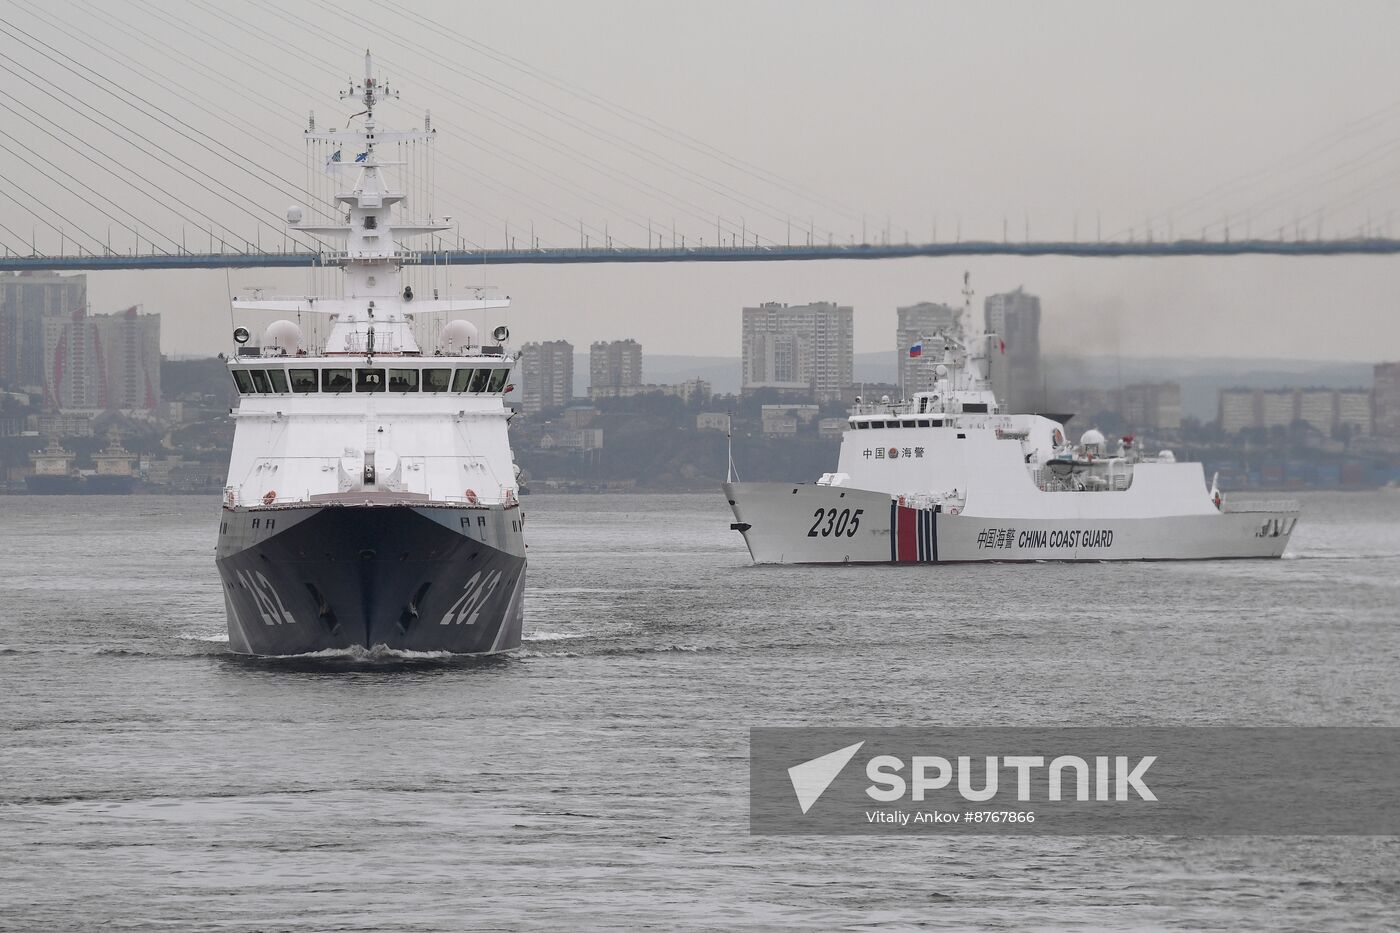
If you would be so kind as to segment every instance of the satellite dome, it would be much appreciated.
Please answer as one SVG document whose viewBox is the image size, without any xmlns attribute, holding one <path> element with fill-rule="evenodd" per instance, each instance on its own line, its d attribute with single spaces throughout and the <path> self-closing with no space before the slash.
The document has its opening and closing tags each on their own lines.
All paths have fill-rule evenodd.
<svg viewBox="0 0 1400 933">
<path fill-rule="evenodd" d="M 296 225 L 301 223 L 303 219 L 303 208 L 299 205 L 294 204 L 288 207 L 286 214 L 287 222 L 292 225 Z"/>
<path fill-rule="evenodd" d="M 1173 452 L 1169 449 L 1160 451 L 1158 458 L 1160 461 L 1168 463 L 1175 463 L 1176 459 Z"/>
<path fill-rule="evenodd" d="M 455 351 L 465 351 L 478 344 L 478 328 L 470 322 L 465 320 L 456 320 L 446 324 L 441 333 L 441 342 L 444 349 Z"/>
<path fill-rule="evenodd" d="M 1098 430 L 1092 428 L 1084 432 L 1079 442 L 1085 447 L 1094 446 L 1102 447 L 1105 441 L 1105 436 Z"/>
<path fill-rule="evenodd" d="M 263 347 L 274 347 L 280 349 L 284 354 L 293 355 L 300 349 L 302 338 L 302 331 L 296 323 L 288 320 L 277 320 L 268 326 L 264 333 L 263 342 Z"/>
</svg>

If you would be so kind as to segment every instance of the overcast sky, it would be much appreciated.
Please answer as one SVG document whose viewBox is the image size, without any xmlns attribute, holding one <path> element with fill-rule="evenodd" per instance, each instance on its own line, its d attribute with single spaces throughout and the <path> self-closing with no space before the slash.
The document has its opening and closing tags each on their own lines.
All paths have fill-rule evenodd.
<svg viewBox="0 0 1400 933">
<path fill-rule="evenodd" d="M 42 9 L 0 2 L 0 63 L 16 96 L 4 130 L 11 200 L 0 200 L 7 247 L 53 251 L 74 226 L 125 251 L 135 239 L 207 245 L 211 217 L 223 236 L 279 242 L 277 219 L 305 186 L 309 156 L 299 136 L 312 109 L 321 126 L 343 126 L 349 110 L 335 98 L 368 46 L 402 99 L 380 116 L 407 128 L 430 109 L 439 133 L 434 214 L 452 216 L 464 241 L 499 246 L 507 235 L 575 246 L 581 221 L 590 240 L 642 246 L 655 233 L 713 243 L 716 226 L 773 241 L 892 239 L 1128 237 L 1209 236 L 1353 234 L 1400 232 L 1400 6 L 1395 3 L 826 3 L 822 2 L 411 4 L 318 0 L 74 0 L 61 22 Z M 490 283 L 515 299 L 508 317 L 517 340 L 637 337 L 649 352 L 737 355 L 741 306 L 766 301 L 830 300 L 855 305 L 857 350 L 893 350 L 894 306 L 924 300 L 957 301 L 965 267 L 979 296 L 1021 285 L 1044 298 L 1043 344 L 1052 351 L 1367 359 L 1400 358 L 1400 258 L 1206 260 L 941 259 L 859 262 L 455 269 L 451 285 Z M 304 272 L 94 273 L 89 292 L 96 312 L 138 303 L 163 315 L 164 349 L 178 354 L 224 350 L 229 288 L 297 294 L 318 283 Z M 206 174 L 241 192 L 227 201 L 210 191 Z"/>
</svg>

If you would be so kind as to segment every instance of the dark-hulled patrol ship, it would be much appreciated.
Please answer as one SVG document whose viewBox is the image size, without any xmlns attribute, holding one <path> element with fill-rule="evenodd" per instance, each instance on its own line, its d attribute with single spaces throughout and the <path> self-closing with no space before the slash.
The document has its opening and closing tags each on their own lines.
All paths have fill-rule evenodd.
<svg viewBox="0 0 1400 933">
<path fill-rule="evenodd" d="M 403 281 L 402 268 L 418 258 L 403 241 L 450 228 L 448 224 L 394 222 L 407 196 L 389 185 L 378 151 L 382 145 L 430 141 L 431 132 L 379 132 L 374 109 L 391 92 L 378 84 L 367 52 L 364 79 L 340 96 L 355 99 L 363 111 L 359 129 L 306 134 L 309 139 L 353 153 L 354 185 L 335 194 L 338 224 L 306 225 L 297 206 L 287 212 L 290 229 L 345 243 L 328 261 L 343 270 L 341 296 L 234 301 L 235 311 L 282 314 L 255 340 L 247 327 L 236 327 L 229 369 L 240 396 L 233 449 L 219 523 L 216 559 L 225 597 L 231 649 L 250 655 L 288 655 L 354 647 L 488 654 L 520 645 L 526 558 L 516 469 L 506 430 L 510 412 L 504 403 L 513 364 L 505 326 L 494 328 L 492 345 L 483 345 L 473 322 L 450 315 L 506 307 L 506 299 L 417 297 Z M 309 337 L 297 321 L 320 321 Z"/>
</svg>

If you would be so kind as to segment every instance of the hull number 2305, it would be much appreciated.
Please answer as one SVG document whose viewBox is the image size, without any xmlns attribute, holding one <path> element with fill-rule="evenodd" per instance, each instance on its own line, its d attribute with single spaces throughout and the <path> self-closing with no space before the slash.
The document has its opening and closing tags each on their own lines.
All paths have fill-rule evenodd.
<svg viewBox="0 0 1400 933">
<path fill-rule="evenodd" d="M 854 536 L 858 529 L 863 509 L 847 509 L 839 510 L 835 508 L 826 509 L 818 508 L 813 515 L 815 520 L 808 533 L 808 537 Z"/>
</svg>

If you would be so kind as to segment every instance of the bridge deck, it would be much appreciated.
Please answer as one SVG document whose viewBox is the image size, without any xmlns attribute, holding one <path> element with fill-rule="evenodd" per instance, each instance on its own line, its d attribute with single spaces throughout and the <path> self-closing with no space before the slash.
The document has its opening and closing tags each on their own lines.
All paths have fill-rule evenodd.
<svg viewBox="0 0 1400 933">
<path fill-rule="evenodd" d="M 896 259 L 914 257 L 1010 256 L 1060 256 L 1085 258 L 1180 257 L 1257 255 L 1290 256 L 1387 255 L 1400 254 L 1400 239 L 1359 238 L 1351 239 L 1288 241 L 1278 240 L 1123 242 L 1018 242 L 970 241 L 915 244 L 890 244 L 652 248 L 558 248 L 419 251 L 421 264 L 488 265 L 603 263 L 746 262 Z M 6 255 L 0 258 L 0 271 L 71 271 L 306 267 L 324 264 L 323 254 L 304 251 L 286 252 L 253 252 L 49 255 Z"/>
</svg>

